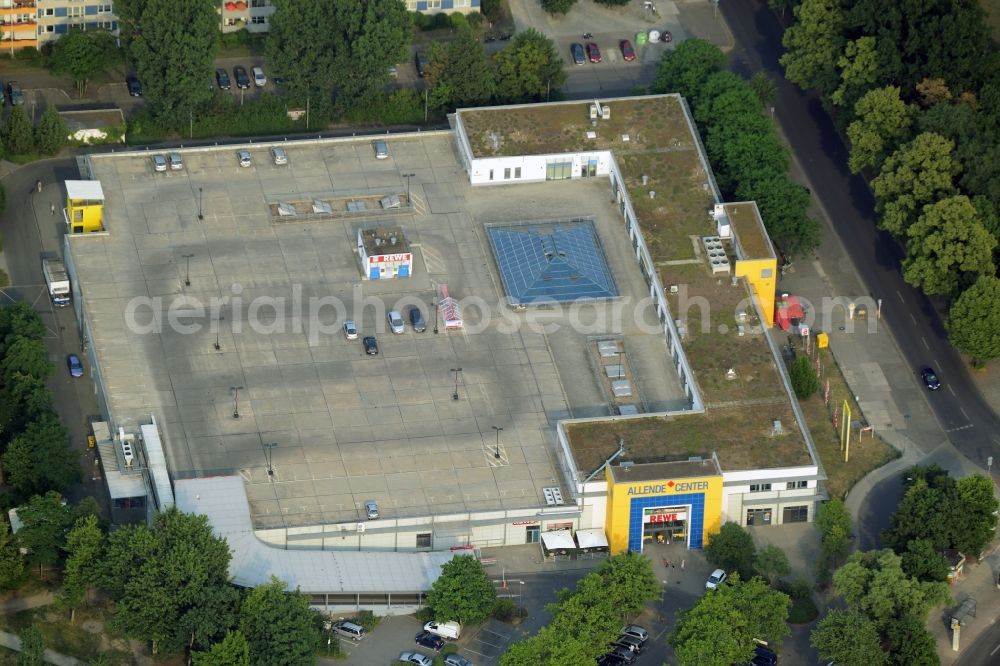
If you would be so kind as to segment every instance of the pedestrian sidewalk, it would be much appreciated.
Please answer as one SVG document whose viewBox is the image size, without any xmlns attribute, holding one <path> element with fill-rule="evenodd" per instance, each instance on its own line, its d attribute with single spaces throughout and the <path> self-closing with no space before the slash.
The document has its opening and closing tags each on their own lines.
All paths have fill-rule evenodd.
<svg viewBox="0 0 1000 666">
<path fill-rule="evenodd" d="M 937 643 L 937 650 L 942 666 L 949 666 L 956 663 L 963 655 L 963 649 L 973 644 L 979 636 L 989 630 L 1000 613 L 1000 586 L 997 581 L 1000 570 L 1000 553 L 995 552 L 998 546 L 994 545 L 994 552 L 982 560 L 974 564 L 966 563 L 964 575 L 951 588 L 954 603 L 939 611 L 932 610 L 926 626 Z M 972 599 L 976 601 L 975 617 L 969 618 L 960 631 L 960 651 L 952 650 L 952 640 L 953 632 L 950 627 L 951 617 L 965 599 Z"/>
</svg>

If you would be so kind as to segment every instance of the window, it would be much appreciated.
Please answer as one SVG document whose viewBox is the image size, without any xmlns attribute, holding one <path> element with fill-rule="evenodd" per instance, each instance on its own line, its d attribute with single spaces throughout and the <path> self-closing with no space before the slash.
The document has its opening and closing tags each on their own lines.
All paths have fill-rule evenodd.
<svg viewBox="0 0 1000 666">
<path fill-rule="evenodd" d="M 84 16 L 84 8 L 79 6 L 68 8 L 67 16 L 71 18 L 78 18 Z"/>
<path fill-rule="evenodd" d="M 504 180 L 509 180 L 511 176 L 511 168 L 508 167 L 504 169 Z"/>
<path fill-rule="evenodd" d="M 772 509 L 768 508 L 769 509 L 751 509 L 747 511 L 747 526 L 760 525 L 767 525 L 771 524 Z"/>
<path fill-rule="evenodd" d="M 790 490 L 793 489 L 801 489 L 808 488 L 808 481 L 802 480 L 803 481 L 788 482 L 786 485 L 786 489 Z"/>
<path fill-rule="evenodd" d="M 441 9 L 441 0 L 427 0 L 427 9 Z"/>
<path fill-rule="evenodd" d="M 431 540 L 431 533 L 422 533 L 416 535 L 416 548 L 431 548 L 432 541 Z"/>
<path fill-rule="evenodd" d="M 784 507 L 783 512 L 783 523 L 806 522 L 808 521 L 808 508 L 807 504 L 802 506 L 798 506 Z"/>
<path fill-rule="evenodd" d="M 251 16 L 251 24 L 258 25 L 263 25 L 267 23 L 267 16 Z"/>
<path fill-rule="evenodd" d="M 253 8 L 258 8 L 265 7 L 269 6 L 269 0 L 251 0 L 250 7 Z"/>
<path fill-rule="evenodd" d="M 471 7 L 471 0 L 454 0 L 453 5 L 454 8 L 462 8 Z"/>
<path fill-rule="evenodd" d="M 55 12 L 56 11 L 52 8 L 48 8 L 44 9 L 44 16 L 50 16 L 48 17 L 54 16 Z"/>
<path fill-rule="evenodd" d="M 491 169 L 489 171 L 489 180 L 492 181 L 494 180 L 494 171 L 495 170 Z"/>
<path fill-rule="evenodd" d="M 97 8 L 98 13 L 112 13 L 112 6 L 109 2 L 109 4 L 102 4 L 98 5 L 98 10 Z"/>
<path fill-rule="evenodd" d="M 514 178 L 516 179 L 520 179 L 521 177 L 521 167 L 515 167 L 514 172 Z"/>
<path fill-rule="evenodd" d="M 550 161 L 546 163 L 546 180 L 551 180 L 568 179 L 572 177 L 572 162 L 570 161 L 563 162 L 557 161 Z"/>
<path fill-rule="evenodd" d="M 750 492 L 766 492 L 771 490 L 771 483 L 766 483 L 762 484 L 750 484 Z"/>
</svg>

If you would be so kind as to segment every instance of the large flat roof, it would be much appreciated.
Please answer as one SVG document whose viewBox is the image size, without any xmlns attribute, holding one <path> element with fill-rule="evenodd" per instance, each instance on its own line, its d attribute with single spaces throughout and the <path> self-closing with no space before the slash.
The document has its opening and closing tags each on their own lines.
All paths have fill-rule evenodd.
<svg viewBox="0 0 1000 666">
<path fill-rule="evenodd" d="M 599 101 L 610 110 L 610 120 L 591 120 L 591 101 L 461 110 L 459 115 L 475 157 L 576 152 L 599 149 L 613 152 L 657 273 L 668 297 L 671 313 L 684 332 L 682 344 L 708 412 L 629 422 L 625 419 L 568 426 L 570 445 L 580 471 L 586 476 L 617 450 L 618 437 L 624 432 L 626 451 L 633 451 L 646 462 L 717 453 L 722 470 L 806 465 L 813 462 L 781 377 L 774 351 L 761 331 L 746 282 L 711 272 L 699 239 L 719 234 L 712 212 L 718 200 L 696 136 L 679 95 L 663 95 Z M 725 205 L 747 258 L 774 257 L 753 202 Z M 770 433 L 775 419 L 783 424 L 779 447 Z M 728 247 L 731 263 L 738 259 Z M 586 138 L 589 131 L 596 131 L 596 138 Z"/>
<path fill-rule="evenodd" d="M 576 330 L 561 311 L 546 311 L 542 323 L 502 305 L 500 281 L 485 235 L 487 225 L 571 216 L 592 217 L 621 296 L 629 298 L 622 338 L 634 358 L 636 383 L 649 410 L 677 409 L 685 400 L 662 337 L 631 323 L 637 302 L 646 321 L 655 321 L 643 281 L 603 181 L 544 183 L 473 189 L 463 178 L 449 132 L 389 138 L 391 158 L 376 161 L 367 138 L 284 143 L 290 164 L 273 166 L 266 145 L 252 144 L 254 167 L 237 166 L 236 147 L 184 150 L 184 171 L 154 172 L 147 152 L 90 155 L 92 175 L 104 185 L 106 234 L 70 237 L 70 248 L 114 425 L 133 426 L 155 416 L 172 478 L 238 473 L 245 483 L 252 521 L 260 529 L 362 520 L 364 501 L 375 498 L 384 519 L 545 507 L 544 488 L 563 485 L 555 448 L 554 424 L 561 419 L 612 413 L 586 354 L 588 336 L 607 333 L 610 327 Z M 401 226 L 415 254 L 412 278 L 362 281 L 355 252 L 358 230 L 379 222 L 378 215 L 321 217 L 291 223 L 273 218 L 270 206 L 276 201 L 405 193 L 404 173 L 412 173 L 413 215 L 393 213 L 386 225 Z M 462 303 L 466 329 L 433 334 L 433 302 L 442 283 Z M 383 309 L 425 308 L 426 333 L 388 334 Z M 168 308 L 184 297 L 196 299 L 210 310 L 181 322 L 202 324 L 198 331 L 183 332 L 170 326 Z M 366 357 L 360 341 L 344 339 L 338 321 L 356 319 L 362 335 L 377 334 L 380 354 Z M 341 299 L 343 310 L 328 306 L 315 313 L 326 331 L 311 340 L 309 297 Z M 162 317 L 163 331 L 138 331 L 125 320 L 130 305 L 139 304 L 136 319 L 148 324 L 154 311 Z M 580 310 L 588 321 L 609 321 L 615 303 L 595 302 Z M 274 316 L 274 304 L 259 308 L 259 326 L 249 325 L 251 303 L 284 297 L 282 315 Z M 292 303 L 297 292 L 305 306 L 296 316 Z M 211 299 L 221 299 L 217 314 L 211 313 Z"/>
</svg>

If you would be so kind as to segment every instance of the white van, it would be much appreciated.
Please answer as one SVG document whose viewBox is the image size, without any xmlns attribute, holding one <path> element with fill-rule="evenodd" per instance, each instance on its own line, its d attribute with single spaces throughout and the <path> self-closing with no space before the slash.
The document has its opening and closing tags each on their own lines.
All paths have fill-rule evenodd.
<svg viewBox="0 0 1000 666">
<path fill-rule="evenodd" d="M 431 621 L 424 624 L 424 630 L 447 639 L 456 640 L 461 636 L 461 625 L 457 622 L 448 622 L 440 623 Z"/>
</svg>

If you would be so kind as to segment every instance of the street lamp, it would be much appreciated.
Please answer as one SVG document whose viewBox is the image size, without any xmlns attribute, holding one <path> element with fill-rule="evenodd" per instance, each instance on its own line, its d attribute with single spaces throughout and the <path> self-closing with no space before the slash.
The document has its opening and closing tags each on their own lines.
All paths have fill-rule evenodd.
<svg viewBox="0 0 1000 666">
<path fill-rule="evenodd" d="M 190 258 L 194 257 L 194 254 L 183 254 L 182 256 L 186 261 L 186 265 L 185 286 L 190 286 Z"/>
<path fill-rule="evenodd" d="M 244 389 L 244 386 L 232 386 L 230 390 L 234 392 L 234 406 L 233 419 L 239 419 L 240 417 L 238 406 L 238 401 L 239 391 Z"/>
<path fill-rule="evenodd" d="M 219 322 L 223 321 L 224 317 L 221 315 L 219 315 L 216 320 L 216 326 L 215 324 L 216 332 L 216 339 L 214 343 L 214 348 L 217 352 L 221 350 L 220 339 L 220 331 Z"/>
<path fill-rule="evenodd" d="M 435 335 L 439 333 L 438 323 L 439 313 L 439 301 L 433 301 L 432 304 L 435 310 L 435 318 L 434 327 L 433 331 Z"/>
<path fill-rule="evenodd" d="M 451 368 L 450 370 L 455 373 L 455 377 L 454 390 L 452 397 L 455 401 L 459 400 L 458 385 L 459 375 L 462 371 L 461 367 L 457 368 Z"/>
<path fill-rule="evenodd" d="M 203 210 L 202 206 L 203 196 L 203 188 L 199 186 L 198 191 L 198 219 L 203 221 Z"/>
<path fill-rule="evenodd" d="M 273 454 L 272 449 L 279 445 L 276 443 L 272 443 L 264 444 L 262 441 L 262 449 L 264 452 L 266 464 L 266 469 L 269 479 L 273 481 L 273 475 L 274 473 L 272 464 L 273 458 Z"/>
<path fill-rule="evenodd" d="M 501 456 L 499 446 L 499 438 L 500 434 L 504 429 L 503 427 L 499 427 L 493 424 L 492 429 L 495 429 L 496 435 L 495 458 L 500 460 Z"/>
<path fill-rule="evenodd" d="M 406 174 L 402 174 L 402 177 L 406 179 L 406 196 L 407 204 L 408 208 L 412 208 L 412 201 L 410 195 L 410 178 L 415 176 L 417 174 L 411 173 Z"/>
<path fill-rule="evenodd" d="M 523 606 L 523 597 L 525 581 L 520 579 L 519 584 L 520 584 L 519 605 L 519 615 L 524 615 Z"/>
</svg>

